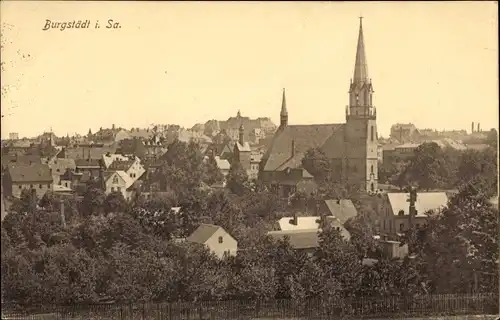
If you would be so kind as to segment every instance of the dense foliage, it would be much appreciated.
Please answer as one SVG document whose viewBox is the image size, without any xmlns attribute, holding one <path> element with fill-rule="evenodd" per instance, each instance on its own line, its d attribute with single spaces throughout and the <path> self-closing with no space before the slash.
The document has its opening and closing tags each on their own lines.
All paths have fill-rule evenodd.
<svg viewBox="0 0 500 320">
<path fill-rule="evenodd" d="M 49 193 L 37 202 L 28 192 L 12 205 L 15 211 L 9 213 L 2 223 L 1 234 L 2 253 L 1 262 L 2 288 L 5 300 L 23 303 L 72 303 L 95 302 L 105 298 L 117 301 L 152 301 L 251 298 L 289 298 L 302 299 L 319 296 L 334 301 L 341 297 L 357 298 L 361 296 L 383 297 L 400 295 L 411 296 L 428 292 L 460 292 L 467 291 L 498 292 L 497 248 L 498 210 L 487 201 L 496 187 L 496 175 L 491 174 L 490 158 L 480 154 L 464 155 L 461 163 L 478 169 L 478 175 L 469 179 L 442 214 L 431 218 L 424 232 L 410 239 L 414 245 L 416 257 L 402 260 L 389 260 L 382 257 L 373 266 L 363 264 L 363 258 L 378 248 L 372 236 L 377 233 L 376 209 L 379 197 L 360 196 L 356 203 L 360 214 L 345 225 L 351 232 L 351 241 L 344 240 L 338 230 L 326 228 L 320 234 L 319 247 L 309 253 L 293 250 L 287 239 L 276 242 L 264 235 L 294 203 L 284 204 L 263 186 L 250 184 L 243 179 L 245 173 L 237 166 L 232 166 L 227 189 L 209 189 L 206 185 L 221 178 L 205 167 L 213 164 L 212 160 L 204 161 L 197 145 L 174 141 L 166 155 L 166 164 L 156 178 L 167 190 L 147 199 L 138 199 L 126 204 L 120 194 L 104 195 L 96 189 L 90 187 L 79 206 L 74 198 L 64 200 L 66 225 L 62 224 L 60 210 L 61 200 Z M 238 256 L 218 259 L 206 249 L 177 239 L 188 236 L 201 223 L 219 224 L 240 242 Z M 432 162 L 423 158 L 414 163 L 424 166 Z M 485 162 L 483 167 L 470 158 Z M 327 172 L 329 164 L 320 163 Z M 172 207 L 181 207 L 180 212 Z"/>
</svg>

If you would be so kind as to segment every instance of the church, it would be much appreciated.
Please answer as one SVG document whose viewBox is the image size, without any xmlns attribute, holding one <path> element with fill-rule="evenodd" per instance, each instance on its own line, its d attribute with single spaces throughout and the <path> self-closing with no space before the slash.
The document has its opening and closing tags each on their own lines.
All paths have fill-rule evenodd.
<svg viewBox="0 0 500 320">
<path fill-rule="evenodd" d="M 337 171 L 342 183 L 355 186 L 361 190 L 372 192 L 378 189 L 378 175 L 376 110 L 373 104 L 373 89 L 372 82 L 369 77 L 364 44 L 362 18 L 360 18 L 359 32 L 353 77 L 349 89 L 349 103 L 345 109 L 346 122 L 337 124 L 296 125 L 288 124 L 288 114 L 284 88 L 280 116 L 280 125 L 261 160 L 259 178 L 263 182 L 271 186 L 285 197 L 299 189 L 307 191 L 307 185 L 313 183 L 313 176 L 302 167 L 302 159 L 307 151 L 312 148 L 320 148 L 331 161 Z"/>
</svg>

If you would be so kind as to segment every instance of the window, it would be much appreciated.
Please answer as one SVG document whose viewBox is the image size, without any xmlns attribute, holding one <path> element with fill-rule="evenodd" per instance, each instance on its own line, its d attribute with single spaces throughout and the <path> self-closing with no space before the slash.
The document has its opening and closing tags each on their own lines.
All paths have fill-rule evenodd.
<svg viewBox="0 0 500 320">
<path fill-rule="evenodd" d="M 112 183 L 115 184 L 119 183 L 118 182 L 118 178 L 119 177 L 115 176 L 114 175 Z"/>
<path fill-rule="evenodd" d="M 416 224 L 416 228 L 419 229 L 420 228 L 420 224 Z"/>
<path fill-rule="evenodd" d="M 50 184 L 47 184 L 47 188 L 50 188 Z"/>
<path fill-rule="evenodd" d="M 68 183 L 66 181 L 65 186 L 66 187 L 68 187 Z"/>
<path fill-rule="evenodd" d="M 42 189 L 42 184 L 40 184 L 39 187 L 39 189 Z"/>
<path fill-rule="evenodd" d="M 121 187 L 117 187 L 118 192 L 121 192 Z"/>
<path fill-rule="evenodd" d="M 372 193 L 374 190 L 374 185 L 372 181 L 371 186 L 371 188 L 370 186 Z"/>
<path fill-rule="evenodd" d="M 113 187 L 111 187 L 111 192 L 114 192 L 115 190 L 115 188 Z"/>
<path fill-rule="evenodd" d="M 403 231 L 404 229 L 404 223 L 401 223 L 400 226 L 400 231 Z"/>
<path fill-rule="evenodd" d="M 22 185 L 19 185 L 19 189 L 22 189 Z"/>
<path fill-rule="evenodd" d="M 218 242 L 219 244 L 223 243 L 223 237 L 221 236 L 218 237 Z"/>
<path fill-rule="evenodd" d="M 133 174 L 131 173 L 130 172 L 130 177 L 133 178 Z"/>
<path fill-rule="evenodd" d="M 30 189 L 33 189 L 33 184 L 30 184 Z"/>
<path fill-rule="evenodd" d="M 370 133 L 371 137 L 371 141 L 374 141 L 374 137 L 375 133 L 374 130 L 374 126 L 371 126 L 370 130 L 371 128 L 371 135 Z"/>
<path fill-rule="evenodd" d="M 57 167 L 56 172 L 60 172 L 60 169 L 58 168 Z"/>
<path fill-rule="evenodd" d="M 374 171 L 374 167 L 375 166 L 371 165 L 371 172 L 373 175 Z"/>
</svg>

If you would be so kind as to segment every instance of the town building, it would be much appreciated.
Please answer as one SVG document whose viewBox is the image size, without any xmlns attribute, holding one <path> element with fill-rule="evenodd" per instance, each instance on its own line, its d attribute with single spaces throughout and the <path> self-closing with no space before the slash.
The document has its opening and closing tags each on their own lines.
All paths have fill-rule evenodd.
<svg viewBox="0 0 500 320">
<path fill-rule="evenodd" d="M 387 193 L 386 202 L 380 210 L 380 230 L 382 234 L 395 235 L 404 233 L 409 229 L 410 221 L 410 214 L 409 193 L 394 193 L 391 192 Z M 429 213 L 437 213 L 448 204 L 449 195 L 445 192 L 419 192 L 416 197 L 415 206 L 416 211 L 413 220 L 414 225 L 417 229 L 422 227 L 426 224 Z"/>
<path fill-rule="evenodd" d="M 376 115 L 376 110 L 373 101 L 373 88 L 372 81 L 369 77 L 365 52 L 362 24 L 360 20 L 358 40 L 353 79 L 351 81 L 349 92 L 349 103 L 345 111 L 346 123 L 334 124 L 300 125 L 288 125 L 288 113 L 284 89 L 283 91 L 282 104 L 280 116 L 280 125 L 261 161 L 260 179 L 264 182 L 275 186 L 282 196 L 287 196 L 293 187 L 282 183 L 283 180 L 290 181 L 283 173 L 301 168 L 301 161 L 306 151 L 311 148 L 319 147 L 333 163 L 339 181 L 345 184 L 352 185 L 369 192 L 377 190 L 378 176 L 378 162 L 377 153 L 378 145 Z M 288 189 L 288 192 L 280 191 L 284 188 Z M 306 178 L 308 174 L 303 171 Z"/>
<path fill-rule="evenodd" d="M 19 199 L 23 190 L 28 190 L 31 192 L 35 191 L 38 198 L 41 198 L 47 191 L 52 190 L 53 178 L 49 166 L 45 164 L 37 163 L 26 165 L 12 165 L 8 166 L 2 179 L 4 188 L 5 196 L 11 196 Z"/>
</svg>

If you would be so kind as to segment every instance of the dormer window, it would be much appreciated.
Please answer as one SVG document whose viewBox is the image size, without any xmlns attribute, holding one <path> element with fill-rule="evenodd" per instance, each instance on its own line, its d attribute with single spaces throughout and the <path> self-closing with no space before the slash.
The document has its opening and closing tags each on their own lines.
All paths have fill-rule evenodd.
<svg viewBox="0 0 500 320">
<path fill-rule="evenodd" d="M 218 243 L 221 244 L 223 243 L 223 238 L 224 237 L 220 236 L 218 238 Z"/>
<path fill-rule="evenodd" d="M 400 210 L 398 213 L 399 216 L 404 216 L 404 210 Z"/>
</svg>

